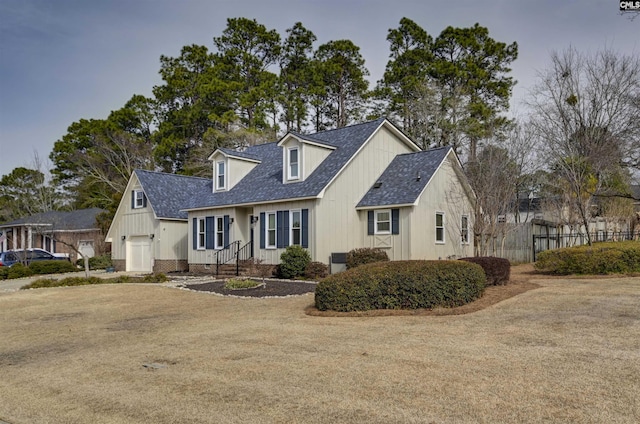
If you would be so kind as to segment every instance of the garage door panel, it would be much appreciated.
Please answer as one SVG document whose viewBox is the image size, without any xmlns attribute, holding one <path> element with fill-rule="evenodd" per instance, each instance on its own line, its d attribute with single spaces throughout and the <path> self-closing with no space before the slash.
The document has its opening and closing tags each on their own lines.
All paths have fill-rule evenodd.
<svg viewBox="0 0 640 424">
<path fill-rule="evenodd" d="M 151 245 L 150 240 L 146 237 L 131 237 L 131 239 L 127 241 L 127 271 L 147 272 L 151 272 Z"/>
</svg>

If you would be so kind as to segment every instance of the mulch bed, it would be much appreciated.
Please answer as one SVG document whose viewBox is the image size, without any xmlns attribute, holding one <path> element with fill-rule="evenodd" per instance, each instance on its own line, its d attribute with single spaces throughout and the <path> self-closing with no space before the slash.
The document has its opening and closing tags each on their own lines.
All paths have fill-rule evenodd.
<svg viewBox="0 0 640 424">
<path fill-rule="evenodd" d="M 217 281 L 206 283 L 185 285 L 181 286 L 187 289 L 197 291 L 204 291 L 217 293 L 223 295 L 242 297 L 252 297 L 256 298 L 267 297 L 284 297 L 294 295 L 300 295 L 315 292 L 316 282 L 287 281 L 275 280 L 266 280 L 264 286 L 248 289 L 225 289 L 223 281 Z"/>
</svg>

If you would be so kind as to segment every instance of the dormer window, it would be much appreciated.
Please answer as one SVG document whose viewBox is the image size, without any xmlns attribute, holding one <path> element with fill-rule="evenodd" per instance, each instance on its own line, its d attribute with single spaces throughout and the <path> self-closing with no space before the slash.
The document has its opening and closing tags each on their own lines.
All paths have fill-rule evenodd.
<svg viewBox="0 0 640 424">
<path fill-rule="evenodd" d="M 216 189 L 218 190 L 222 190 L 226 188 L 226 173 L 225 162 L 223 161 L 218 161 L 220 162 L 216 162 Z"/>
<path fill-rule="evenodd" d="M 147 203 L 146 198 L 143 191 L 141 190 L 133 190 L 132 193 L 132 200 L 131 205 L 132 209 L 136 209 L 145 208 Z"/>
<path fill-rule="evenodd" d="M 298 147 L 293 147 L 288 149 L 288 179 L 290 180 L 299 179 L 300 177 L 299 150 Z"/>
</svg>

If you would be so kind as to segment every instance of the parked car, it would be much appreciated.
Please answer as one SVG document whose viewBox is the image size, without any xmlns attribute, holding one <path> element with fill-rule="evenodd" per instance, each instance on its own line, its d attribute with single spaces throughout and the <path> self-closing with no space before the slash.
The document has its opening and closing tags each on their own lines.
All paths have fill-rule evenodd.
<svg viewBox="0 0 640 424">
<path fill-rule="evenodd" d="M 56 255 L 42 249 L 34 248 L 36 249 L 20 250 L 13 250 L 2 252 L 0 252 L 0 266 L 5 266 L 9 267 L 16 263 L 24 263 L 28 264 L 33 261 L 52 260 L 69 260 L 68 256 Z"/>
</svg>

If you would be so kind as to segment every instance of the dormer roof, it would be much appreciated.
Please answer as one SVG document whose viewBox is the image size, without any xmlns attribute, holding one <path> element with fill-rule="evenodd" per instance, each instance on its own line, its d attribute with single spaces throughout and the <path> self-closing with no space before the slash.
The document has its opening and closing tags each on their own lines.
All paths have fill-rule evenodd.
<svg viewBox="0 0 640 424">
<path fill-rule="evenodd" d="M 239 151 L 231 149 L 225 148 L 219 148 L 209 156 L 208 160 L 213 160 L 214 157 L 219 153 L 226 157 L 257 163 L 260 163 L 261 161 L 259 157 L 246 151 Z"/>
</svg>

